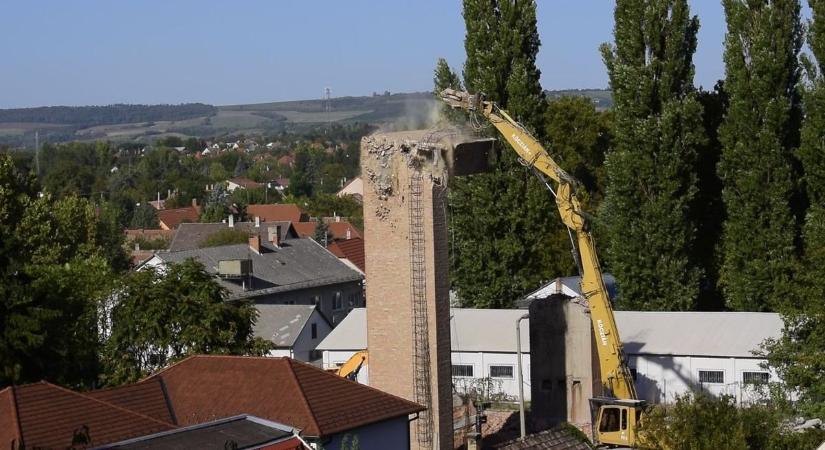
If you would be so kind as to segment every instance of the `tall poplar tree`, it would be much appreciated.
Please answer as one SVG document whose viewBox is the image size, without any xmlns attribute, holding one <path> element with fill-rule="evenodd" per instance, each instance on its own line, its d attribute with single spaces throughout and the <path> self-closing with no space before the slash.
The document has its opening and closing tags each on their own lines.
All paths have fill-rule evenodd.
<svg viewBox="0 0 825 450">
<path fill-rule="evenodd" d="M 805 219 L 803 230 L 804 255 L 801 268 L 796 279 L 794 301 L 782 307 L 785 326 L 781 337 L 770 343 L 767 348 L 768 361 L 774 367 L 788 386 L 800 393 L 800 406 L 805 415 L 820 416 L 825 413 L 825 362 L 821 356 L 825 350 L 825 337 L 821 331 L 825 328 L 825 305 L 822 300 L 825 296 L 825 0 L 809 0 L 812 13 L 807 35 L 808 43 L 813 59 L 803 56 L 807 74 L 807 83 L 803 92 L 803 104 L 805 116 L 801 131 L 801 142 L 798 152 L 804 171 L 803 181 L 809 206 Z"/>
<path fill-rule="evenodd" d="M 694 67 L 692 62 L 699 25 L 697 16 L 691 16 L 687 0 L 617 0 L 615 11 L 614 45 L 602 45 L 602 54 L 608 70 L 614 100 L 615 128 L 614 148 L 608 153 L 606 161 L 608 184 L 601 215 L 609 246 L 606 253 L 610 271 L 616 276 L 620 287 L 619 307 L 652 310 L 689 310 L 696 306 L 702 274 L 694 254 L 696 222 L 692 216 L 693 199 L 697 193 L 695 164 L 698 150 L 706 141 L 702 118 L 702 109 L 693 86 Z"/>
<path fill-rule="evenodd" d="M 506 142 L 500 141 L 501 153 L 491 173 L 451 180 L 450 207 L 451 218 L 452 284 L 466 306 L 487 307 L 505 307 L 550 277 L 570 274 L 574 269 L 567 242 L 551 196 L 535 177 L 520 164 Z M 481 92 L 507 110 L 512 116 L 541 137 L 546 101 L 539 81 L 540 73 L 535 64 L 540 42 L 537 29 L 535 1 L 517 0 L 463 0 L 466 27 L 465 48 L 467 57 L 463 74 L 465 88 L 474 93 Z M 489 127 L 483 132 L 488 135 L 498 134 Z"/>
<path fill-rule="evenodd" d="M 727 216 L 724 226 L 720 283 L 729 309 L 750 311 L 770 311 L 790 295 L 796 266 L 796 241 L 797 227 L 794 208 L 797 199 L 795 181 L 798 176 L 793 153 L 799 139 L 800 98 L 798 86 L 800 72 L 798 56 L 802 42 L 799 0 L 746 1 L 740 0 L 724 0 L 728 31 L 725 39 L 726 89 L 729 95 L 728 113 L 719 134 L 723 147 L 719 168 L 720 177 L 723 181 L 723 199 Z"/>
</svg>

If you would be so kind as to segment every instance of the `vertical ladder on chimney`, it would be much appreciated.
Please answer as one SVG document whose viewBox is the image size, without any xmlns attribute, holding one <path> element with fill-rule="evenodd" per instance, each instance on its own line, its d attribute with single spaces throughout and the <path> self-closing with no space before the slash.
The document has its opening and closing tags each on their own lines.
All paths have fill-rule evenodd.
<svg viewBox="0 0 825 450">
<path fill-rule="evenodd" d="M 430 354 L 426 289 L 426 272 L 424 246 L 425 241 L 424 228 L 424 212 L 422 204 L 422 176 L 420 172 L 411 173 L 410 186 L 409 215 L 412 314 L 413 318 L 413 343 L 414 397 L 416 402 L 428 408 L 421 413 L 416 421 L 416 432 L 419 449 L 431 449 L 433 445 L 433 429 L 430 362 Z"/>
</svg>

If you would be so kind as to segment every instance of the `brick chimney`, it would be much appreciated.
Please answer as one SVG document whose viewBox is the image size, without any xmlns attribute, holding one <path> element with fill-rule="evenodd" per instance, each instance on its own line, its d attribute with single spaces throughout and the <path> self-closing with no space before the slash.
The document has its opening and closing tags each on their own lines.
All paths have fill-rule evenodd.
<svg viewBox="0 0 825 450">
<path fill-rule="evenodd" d="M 276 247 L 280 247 L 280 240 L 281 226 L 269 226 L 268 229 L 268 240 L 272 245 Z"/>
<path fill-rule="evenodd" d="M 261 254 L 261 247 L 260 236 L 256 234 L 254 234 L 249 237 L 249 246 L 251 250 L 257 254 Z"/>
</svg>

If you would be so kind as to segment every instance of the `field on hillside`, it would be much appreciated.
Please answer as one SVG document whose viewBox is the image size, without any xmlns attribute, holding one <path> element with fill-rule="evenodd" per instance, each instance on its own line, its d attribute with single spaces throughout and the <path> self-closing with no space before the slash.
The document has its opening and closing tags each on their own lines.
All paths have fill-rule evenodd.
<svg viewBox="0 0 825 450">
<path fill-rule="evenodd" d="M 265 134 L 304 129 L 327 123 L 366 123 L 393 128 L 407 128 L 425 126 L 433 121 L 439 102 L 428 92 L 332 98 L 328 105 L 324 99 L 218 106 L 197 104 L 179 105 L 119 105 L 95 107 L 58 107 L 0 110 L 0 144 L 23 148 L 34 148 L 35 132 L 39 132 L 40 142 L 62 142 L 74 140 L 108 140 L 126 142 L 148 142 L 167 136 L 210 138 L 241 134 Z M 547 91 L 548 98 L 570 95 L 580 95 L 592 98 L 597 109 L 609 108 L 612 104 L 609 91 L 602 90 Z M 139 116 L 142 121 L 128 121 Z"/>
</svg>

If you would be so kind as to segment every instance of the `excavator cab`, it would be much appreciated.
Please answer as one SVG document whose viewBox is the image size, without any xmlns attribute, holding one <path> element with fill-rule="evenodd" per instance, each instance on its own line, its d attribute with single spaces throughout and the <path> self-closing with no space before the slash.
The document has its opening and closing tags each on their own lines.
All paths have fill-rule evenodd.
<svg viewBox="0 0 825 450">
<path fill-rule="evenodd" d="M 593 435 L 595 445 L 602 445 L 634 447 L 638 444 L 638 437 L 636 432 L 640 423 L 646 404 L 645 400 L 622 400 L 604 397 L 590 398 L 591 409 L 593 416 Z"/>
</svg>

